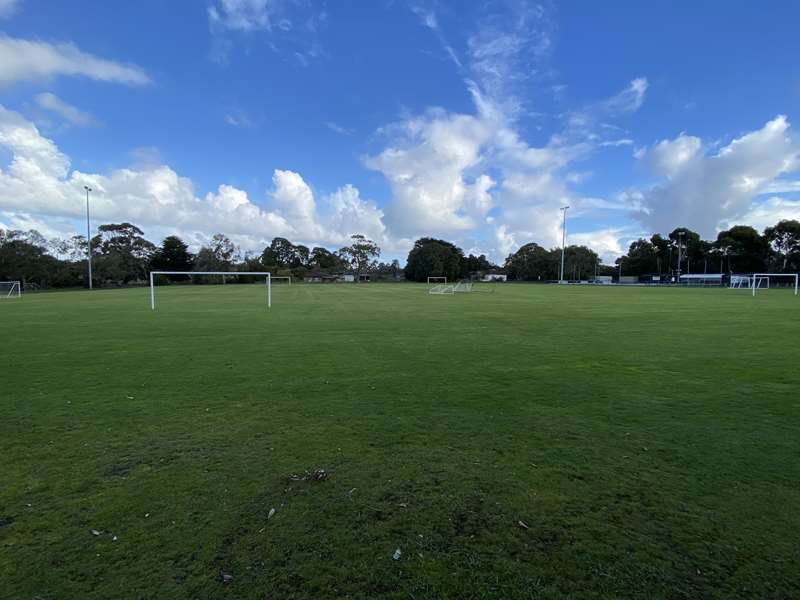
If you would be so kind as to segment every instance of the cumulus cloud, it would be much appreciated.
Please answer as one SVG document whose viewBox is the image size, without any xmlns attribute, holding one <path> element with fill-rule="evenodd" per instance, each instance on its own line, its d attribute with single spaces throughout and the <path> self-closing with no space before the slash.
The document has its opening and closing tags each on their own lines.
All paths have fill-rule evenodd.
<svg viewBox="0 0 800 600">
<path fill-rule="evenodd" d="M 54 94 L 49 92 L 37 94 L 34 99 L 37 106 L 42 109 L 53 113 L 59 116 L 63 119 L 70 125 L 87 127 L 95 125 L 98 123 L 96 118 L 90 113 L 83 111 L 72 105 L 66 102 Z"/>
<path fill-rule="evenodd" d="M 603 262 L 608 264 L 612 264 L 616 258 L 625 253 L 627 247 L 624 241 L 632 239 L 629 231 L 624 228 L 606 228 L 592 231 L 570 234 L 568 243 L 574 245 L 584 245 L 594 250 L 600 257 Z"/>
<path fill-rule="evenodd" d="M 789 122 L 785 116 L 777 116 L 759 129 L 742 135 L 716 151 L 697 137 L 681 134 L 673 140 L 664 140 L 639 153 L 639 157 L 661 180 L 650 188 L 631 191 L 630 196 L 637 206 L 635 214 L 642 223 L 653 231 L 668 231 L 675 227 L 688 224 L 705 236 L 713 236 L 721 226 L 748 218 L 748 212 L 758 194 L 774 185 L 779 176 L 796 171 L 800 168 L 800 149 L 789 135 Z"/>
<path fill-rule="evenodd" d="M 347 185 L 317 202 L 311 188 L 297 172 L 276 169 L 273 176 L 273 188 L 266 194 L 263 206 L 253 202 L 245 191 L 225 184 L 201 198 L 196 194 L 192 181 L 163 164 L 155 164 L 161 157 L 147 148 L 147 160 L 135 168 L 118 169 L 107 173 L 87 173 L 71 169 L 70 159 L 52 141 L 41 134 L 35 125 L 19 114 L 0 106 L 0 145 L 11 154 L 11 162 L 0 170 L 0 218 L 7 227 L 65 231 L 66 224 L 83 217 L 85 208 L 84 184 L 92 188 L 91 202 L 93 219 L 106 222 L 127 220 L 142 225 L 151 236 L 178 233 L 194 244 L 200 244 L 217 230 L 226 233 L 245 249 L 262 249 L 273 236 L 285 236 L 299 242 L 337 245 L 354 233 L 365 233 L 380 242 L 386 241 L 381 211 L 370 201 L 361 198 L 355 186 Z M 48 228 L 46 223 L 62 225 Z"/>
<path fill-rule="evenodd" d="M 131 85 L 145 85 L 151 81 L 145 71 L 136 65 L 121 63 L 98 57 L 80 50 L 72 43 L 51 44 L 46 42 L 21 39 L 2 35 L 0 39 L 0 86 L 7 86 L 15 82 L 45 80 L 58 76 L 81 76 L 100 81 L 121 83 Z"/>
<path fill-rule="evenodd" d="M 441 110 L 431 110 L 427 114 L 395 124 L 385 130 L 391 137 L 388 147 L 379 154 L 365 159 L 366 166 L 382 173 L 388 180 L 394 197 L 386 210 L 386 216 L 391 230 L 403 236 L 414 235 L 424 230 L 450 233 L 473 228 L 485 212 L 486 205 L 490 203 L 486 194 L 492 183 L 490 179 L 482 179 L 477 175 L 471 179 L 465 172 L 477 166 L 482 159 L 481 148 L 488 141 L 491 131 L 485 122 L 473 116 L 447 113 Z"/>
<path fill-rule="evenodd" d="M 740 221 L 752 226 L 761 232 L 766 228 L 774 225 L 781 220 L 796 220 L 800 221 L 800 200 L 792 200 L 776 196 L 772 196 L 764 200 L 753 203 L 747 211 L 742 216 Z"/>
</svg>

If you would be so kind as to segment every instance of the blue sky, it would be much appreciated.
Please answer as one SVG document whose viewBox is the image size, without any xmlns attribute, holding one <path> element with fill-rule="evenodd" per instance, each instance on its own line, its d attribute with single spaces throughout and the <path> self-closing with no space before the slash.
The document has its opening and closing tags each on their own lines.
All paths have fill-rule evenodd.
<svg viewBox="0 0 800 600">
<path fill-rule="evenodd" d="M 84 185 L 91 185 L 96 222 L 128 220 L 139 224 L 153 241 L 175 232 L 196 246 L 222 230 L 244 249 L 259 250 L 277 234 L 302 243 L 339 247 L 351 233 L 366 233 L 381 244 L 385 258 L 404 257 L 415 237 L 438 235 L 498 260 L 529 240 L 553 247 L 559 243 L 559 206 L 569 204 L 569 241 L 589 245 L 610 260 L 635 237 L 686 225 L 708 236 L 736 222 L 763 228 L 781 218 L 800 218 L 800 148 L 793 127 L 800 117 L 800 37 L 795 34 L 800 12 L 798 3 L 702 3 L 463 1 L 316 2 L 309 0 L 226 0 L 120 3 L 0 0 L 0 227 L 36 228 L 49 236 L 70 234 L 81 227 Z"/>
</svg>

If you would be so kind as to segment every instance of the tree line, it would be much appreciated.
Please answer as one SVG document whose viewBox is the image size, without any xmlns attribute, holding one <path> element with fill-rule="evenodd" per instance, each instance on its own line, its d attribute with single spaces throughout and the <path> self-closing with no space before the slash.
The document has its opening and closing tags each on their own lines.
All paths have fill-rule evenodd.
<svg viewBox="0 0 800 600">
<path fill-rule="evenodd" d="M 353 272 L 357 278 L 361 273 L 370 273 L 372 277 L 397 278 L 402 271 L 398 261 L 387 263 L 379 262 L 380 249 L 375 242 L 360 234 L 351 235 L 349 244 L 335 251 L 320 247 L 309 248 L 303 245 L 297 245 L 282 237 L 276 237 L 260 254 L 241 250 L 225 234 L 217 233 L 195 253 L 191 252 L 188 245 L 177 236 L 167 236 L 159 246 L 146 239 L 142 230 L 134 224 L 126 222 L 100 225 L 91 241 L 93 284 L 97 286 L 119 286 L 146 282 L 151 270 L 174 271 L 269 271 L 276 275 L 290 275 L 297 278 L 316 273 Z M 57 238 L 47 239 L 37 231 L 0 230 L 0 280 L 20 280 L 28 287 L 55 288 L 88 286 L 86 236 L 77 235 L 66 239 Z"/>
<path fill-rule="evenodd" d="M 775 225 L 767 228 L 761 234 L 751 226 L 738 225 L 720 232 L 714 241 L 703 240 L 699 234 L 685 227 L 676 228 L 666 236 L 656 233 L 649 238 L 640 238 L 631 243 L 626 254 L 616 260 L 618 271 L 630 276 L 653 275 L 671 275 L 693 273 L 697 274 L 712 273 L 796 272 L 800 271 L 800 222 L 793 220 L 782 220 Z"/>
<path fill-rule="evenodd" d="M 147 240 L 139 227 L 126 222 L 100 225 L 91 241 L 94 284 L 100 286 L 125 285 L 146 282 L 150 270 L 181 271 L 269 271 L 276 275 L 290 275 L 296 278 L 352 272 L 356 282 L 361 274 L 369 274 L 371 279 L 423 281 L 432 276 L 448 277 L 448 281 L 481 277 L 488 272 L 503 272 L 513 281 L 546 281 L 559 279 L 562 253 L 560 248 L 547 249 L 534 242 L 525 244 L 507 257 L 502 265 L 493 264 L 485 255 L 468 254 L 451 242 L 430 237 L 419 238 L 410 249 L 404 269 L 396 259 L 388 263 L 379 261 L 381 249 L 374 241 L 361 234 L 352 235 L 349 244 L 333 251 L 319 246 L 310 248 L 278 236 L 260 253 L 240 250 L 225 234 L 217 233 L 194 254 L 178 236 L 167 236 L 158 246 Z M 748 226 L 735 226 L 719 233 L 714 241 L 702 240 L 699 234 L 687 228 L 677 228 L 666 236 L 659 234 L 633 241 L 626 254 L 616 260 L 616 266 L 603 265 L 598 255 L 586 246 L 569 245 L 564 250 L 564 278 L 574 280 L 591 279 L 598 275 L 673 275 L 677 273 L 703 273 L 800 272 L 800 221 L 783 220 L 761 233 Z M 21 280 L 29 287 L 78 287 L 88 285 L 86 262 L 87 244 L 85 236 L 46 239 L 38 231 L 0 230 L 0 280 Z"/>
</svg>

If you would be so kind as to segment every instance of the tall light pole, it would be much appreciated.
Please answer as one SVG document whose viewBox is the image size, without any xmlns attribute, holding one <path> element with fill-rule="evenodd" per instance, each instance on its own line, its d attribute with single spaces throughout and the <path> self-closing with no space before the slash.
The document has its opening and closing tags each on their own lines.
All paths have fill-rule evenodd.
<svg viewBox="0 0 800 600">
<path fill-rule="evenodd" d="M 677 268 L 678 274 L 678 283 L 680 283 L 681 270 L 682 252 L 683 241 L 683 237 L 686 233 L 683 231 L 679 231 L 678 234 L 678 270 Z"/>
<path fill-rule="evenodd" d="M 87 251 L 88 273 L 89 290 L 93 290 L 92 277 L 92 260 L 91 253 L 92 251 L 91 246 L 90 223 L 89 200 L 89 194 L 93 189 L 84 184 L 84 188 L 86 192 L 86 212 L 87 234 Z"/>
<path fill-rule="evenodd" d="M 562 231 L 562 251 L 561 255 L 560 276 L 559 281 L 560 283 L 564 281 L 564 274 L 565 252 L 566 221 L 566 212 L 570 206 L 564 206 L 559 209 L 563 212 Z"/>
</svg>

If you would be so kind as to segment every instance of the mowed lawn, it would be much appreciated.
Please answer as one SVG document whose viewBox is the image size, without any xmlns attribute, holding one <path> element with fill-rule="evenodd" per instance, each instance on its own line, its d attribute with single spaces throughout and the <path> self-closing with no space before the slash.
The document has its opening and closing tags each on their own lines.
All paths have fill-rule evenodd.
<svg viewBox="0 0 800 600">
<path fill-rule="evenodd" d="M 423 284 L 275 286 L 272 310 L 265 310 L 263 285 L 159 287 L 157 312 L 149 311 L 147 289 L 33 294 L 0 303 L 0 597 L 17 599 L 108 598 L 681 598 L 800 597 L 800 298 L 774 289 L 752 298 L 748 291 L 496 284 L 494 292 L 429 297 Z M 307 476 L 322 468 L 328 477 Z"/>
</svg>

